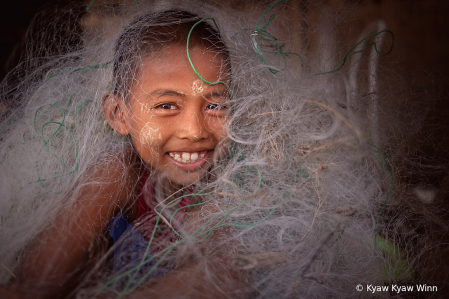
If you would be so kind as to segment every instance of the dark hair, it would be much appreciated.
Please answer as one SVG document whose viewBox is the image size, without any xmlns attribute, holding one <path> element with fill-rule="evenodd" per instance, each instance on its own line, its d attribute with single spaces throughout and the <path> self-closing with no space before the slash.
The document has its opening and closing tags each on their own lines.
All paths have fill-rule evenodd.
<svg viewBox="0 0 449 299">
<path fill-rule="evenodd" d="M 120 36 L 115 49 L 113 71 L 112 92 L 116 95 L 126 100 L 130 89 L 133 85 L 133 82 L 138 75 L 139 70 L 139 66 L 143 59 L 172 45 L 179 45 L 186 46 L 188 35 L 191 29 L 201 18 L 194 14 L 180 10 L 170 10 L 162 12 L 144 15 L 137 18 L 128 25 Z M 227 64 L 229 64 L 229 54 L 226 46 L 217 31 L 209 24 L 205 20 L 195 26 L 190 36 L 189 43 L 189 49 L 196 47 L 201 47 L 207 49 L 211 48 L 216 52 L 224 55 Z"/>
</svg>

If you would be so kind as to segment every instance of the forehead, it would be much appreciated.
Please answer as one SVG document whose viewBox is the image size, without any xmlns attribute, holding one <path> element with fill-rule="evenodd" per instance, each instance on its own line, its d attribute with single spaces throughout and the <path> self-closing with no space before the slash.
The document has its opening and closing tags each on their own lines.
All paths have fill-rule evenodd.
<svg viewBox="0 0 449 299">
<path fill-rule="evenodd" d="M 201 84 L 201 88 L 220 88 L 223 84 L 212 85 L 202 84 L 199 75 L 204 79 L 210 82 L 215 82 L 220 81 L 229 82 L 230 74 L 230 68 L 228 60 L 226 56 L 211 50 L 195 47 L 189 51 L 190 61 L 187 55 L 186 48 L 179 46 L 171 46 L 155 54 L 148 56 L 142 61 L 137 79 L 136 85 L 146 89 L 153 87 L 174 87 L 191 89 L 193 86 L 197 91 Z M 192 68 L 191 62 L 196 70 Z"/>
</svg>

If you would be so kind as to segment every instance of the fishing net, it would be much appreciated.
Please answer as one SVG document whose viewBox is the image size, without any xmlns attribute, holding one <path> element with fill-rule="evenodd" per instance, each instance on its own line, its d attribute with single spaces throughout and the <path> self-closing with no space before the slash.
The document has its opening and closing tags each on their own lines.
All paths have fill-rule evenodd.
<svg viewBox="0 0 449 299">
<path fill-rule="evenodd" d="M 113 73 L 120 51 L 131 51 L 133 44 L 163 11 L 168 28 L 179 23 L 173 8 L 198 14 L 193 27 L 206 23 L 217 32 L 226 48 L 209 39 L 210 53 L 222 53 L 222 77 L 231 77 L 224 84 L 229 103 L 227 120 L 223 127 L 226 133 L 207 173 L 170 196 L 158 189 L 160 176 L 151 174 L 130 184 L 148 192 L 156 200 L 135 230 L 127 230 L 115 244 L 107 248 L 101 238 L 92 238 L 86 259 L 71 272 L 84 271 L 78 283 L 71 290 L 80 298 L 96 298 L 107 292 L 121 298 L 194 261 L 199 261 L 207 274 L 197 279 L 196 284 L 217 283 L 216 291 L 232 298 L 245 295 L 252 298 L 328 298 L 360 296 L 355 285 L 378 284 L 409 275 L 409 267 L 398 247 L 394 246 L 395 236 L 386 234 L 381 212 L 388 202 L 394 178 L 393 168 L 382 151 L 385 141 L 379 124 L 382 81 L 378 73 L 379 60 L 393 49 L 394 36 L 381 22 L 362 35 L 340 43 L 333 30 L 345 20 L 328 9 L 322 9 L 322 22 L 314 23 L 294 5 L 281 1 L 252 8 L 244 13 L 223 6 L 194 2 L 135 2 L 120 4 L 91 3 L 81 18 L 74 7 L 43 15 L 52 20 L 30 36 L 25 59 L 3 83 L 2 101 L 5 105 L 0 129 L 1 199 L 0 255 L 2 264 L 13 273 L 37 238 L 44 249 L 49 228 L 59 227 L 61 235 L 74 236 L 73 232 L 87 227 L 90 220 L 64 219 L 64 213 L 74 215 L 86 205 L 85 190 L 101 190 L 113 184 L 125 192 L 130 189 L 128 152 L 132 150 L 130 137 L 118 134 L 105 119 L 103 109 L 104 95 L 114 93 L 118 85 Z M 134 66 L 128 57 L 118 63 L 129 63 L 127 74 L 116 77 L 128 84 L 140 84 L 143 62 L 164 57 L 166 48 L 149 44 L 145 50 L 132 52 Z M 200 84 L 213 85 L 197 69 L 189 36 L 181 48 Z M 232 282 L 231 271 L 246 272 L 244 285 L 230 290 L 220 287 Z M 110 230 L 121 219 L 105 211 L 103 230 Z M 148 127 L 146 142 L 158 146 L 157 127 Z M 233 270 L 219 270 L 207 261 L 218 257 Z M 191 296 L 199 287 L 179 285 Z M 5 284 L 12 274 L 2 270 L 1 281 Z M 168 40 L 176 37 L 169 29 L 161 39 Z M 124 87 L 122 97 L 133 97 L 132 90 Z M 42 266 L 49 273 L 55 266 L 50 262 Z M 124 31 L 128 42 L 119 46 Z M 10 83 L 14 75 L 21 78 L 20 82 Z M 114 198 L 104 197 L 109 208 Z"/>
</svg>

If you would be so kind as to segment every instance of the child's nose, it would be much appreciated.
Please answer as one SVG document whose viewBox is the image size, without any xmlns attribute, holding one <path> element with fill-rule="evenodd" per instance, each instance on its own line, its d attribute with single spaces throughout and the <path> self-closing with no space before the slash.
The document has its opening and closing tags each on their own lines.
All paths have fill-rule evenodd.
<svg viewBox="0 0 449 299">
<path fill-rule="evenodd" d="M 183 139 L 188 139 L 192 142 L 199 141 L 199 140 L 207 138 L 209 133 L 206 127 L 205 120 L 201 114 L 197 113 L 185 113 L 182 118 L 178 125 L 179 125 L 177 132 L 177 137 Z"/>
</svg>

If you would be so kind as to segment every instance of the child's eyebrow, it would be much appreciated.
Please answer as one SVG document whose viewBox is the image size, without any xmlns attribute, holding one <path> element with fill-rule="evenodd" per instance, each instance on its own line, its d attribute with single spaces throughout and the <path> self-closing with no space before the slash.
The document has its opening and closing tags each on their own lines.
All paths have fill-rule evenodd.
<svg viewBox="0 0 449 299">
<path fill-rule="evenodd" d="M 158 98 L 164 96 L 173 96 L 186 97 L 186 94 L 182 92 L 173 90 L 157 89 L 149 94 L 148 96 L 150 97 L 154 97 Z M 215 91 L 208 93 L 203 94 L 203 97 L 208 98 L 221 97 L 226 96 L 228 91 L 224 90 L 222 91 Z"/>
<path fill-rule="evenodd" d="M 226 90 L 222 91 L 218 91 L 209 93 L 207 93 L 204 95 L 202 95 L 206 98 L 218 98 L 222 97 L 227 96 L 227 94 Z"/>
<path fill-rule="evenodd" d="M 184 97 L 187 95 L 184 93 L 179 91 L 171 90 L 167 90 L 159 89 L 150 93 L 149 96 L 159 97 L 166 96 L 177 96 Z"/>
</svg>

